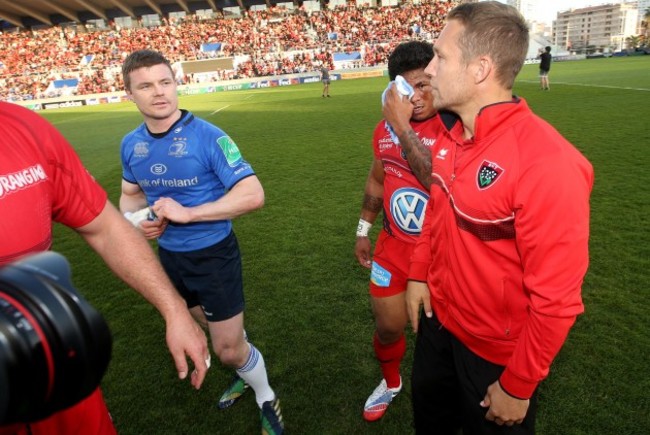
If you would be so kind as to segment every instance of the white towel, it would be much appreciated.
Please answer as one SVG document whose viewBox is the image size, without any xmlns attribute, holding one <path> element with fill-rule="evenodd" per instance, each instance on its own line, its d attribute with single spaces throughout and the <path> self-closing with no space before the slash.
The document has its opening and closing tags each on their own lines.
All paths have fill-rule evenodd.
<svg viewBox="0 0 650 435">
<path fill-rule="evenodd" d="M 387 93 L 393 83 L 395 84 L 397 90 L 402 96 L 406 96 L 409 100 L 413 97 L 414 93 L 414 89 L 401 75 L 397 75 L 394 81 L 390 81 L 385 89 L 382 94 L 382 105 L 385 104 L 386 93 Z M 389 123 L 385 120 L 385 128 L 389 133 L 392 140 L 396 145 L 399 145 L 399 140 Z"/>
<path fill-rule="evenodd" d="M 147 207 L 134 212 L 128 212 L 124 213 L 125 218 L 131 222 L 137 228 L 141 222 L 147 220 L 155 220 L 155 215 L 150 208 L 151 207 Z"/>
</svg>

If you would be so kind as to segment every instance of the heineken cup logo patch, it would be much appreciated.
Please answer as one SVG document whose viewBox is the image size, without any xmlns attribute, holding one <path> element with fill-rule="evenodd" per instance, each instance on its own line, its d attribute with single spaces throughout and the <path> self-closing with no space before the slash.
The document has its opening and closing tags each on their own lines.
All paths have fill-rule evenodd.
<svg viewBox="0 0 650 435">
<path fill-rule="evenodd" d="M 478 169 L 477 178 L 477 182 L 479 190 L 483 190 L 493 185 L 504 171 L 498 164 L 486 160 L 485 159 Z"/>
<path fill-rule="evenodd" d="M 241 159 L 241 154 L 237 146 L 232 139 L 228 136 L 223 136 L 216 140 L 218 144 L 222 150 L 226 158 L 228 165 L 232 167 L 236 165 Z"/>
</svg>

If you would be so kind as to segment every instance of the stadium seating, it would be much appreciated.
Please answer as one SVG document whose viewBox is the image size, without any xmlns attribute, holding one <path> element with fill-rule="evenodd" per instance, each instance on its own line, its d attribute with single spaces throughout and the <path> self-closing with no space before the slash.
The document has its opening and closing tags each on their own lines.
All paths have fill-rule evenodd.
<svg viewBox="0 0 650 435">
<path fill-rule="evenodd" d="M 114 25 L 109 30 L 83 31 L 73 28 L 54 27 L 43 29 L 0 33 L 0 44 L 5 48 L 0 56 L 0 100 L 12 101 L 27 100 L 57 96 L 64 90 L 82 95 L 116 91 L 123 88 L 119 67 L 127 54 L 136 49 L 153 48 L 162 52 L 173 62 L 208 59 L 218 56 L 235 58 L 235 69 L 200 75 L 184 74 L 181 83 L 195 83 L 201 80 L 222 80 L 315 71 L 322 62 L 332 69 L 385 64 L 388 55 L 396 44 L 414 38 L 432 40 L 440 30 L 447 11 L 456 4 L 456 0 L 423 0 L 419 5 L 403 4 L 397 7 L 358 7 L 350 5 L 310 12 L 300 8 L 290 11 L 276 6 L 260 11 L 246 11 L 240 18 L 226 18 L 222 15 L 215 18 L 205 19 L 196 15 L 188 15 L 183 20 L 163 18 L 161 27 L 118 28 Z M 76 86 L 60 87 L 58 80 L 78 80 Z"/>
</svg>

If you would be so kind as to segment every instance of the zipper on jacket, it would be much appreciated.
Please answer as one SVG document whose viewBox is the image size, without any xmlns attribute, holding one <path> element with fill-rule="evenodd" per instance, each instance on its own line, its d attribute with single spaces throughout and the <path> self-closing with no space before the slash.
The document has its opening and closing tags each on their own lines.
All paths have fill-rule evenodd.
<svg viewBox="0 0 650 435">
<path fill-rule="evenodd" d="M 509 304 L 509 300 L 507 296 L 507 279 L 503 277 L 501 282 L 502 288 L 502 299 L 504 308 L 505 320 L 505 328 L 504 332 L 506 337 L 509 337 L 511 330 L 511 317 Z"/>
<path fill-rule="evenodd" d="M 457 159 L 458 151 L 459 147 L 457 143 L 455 143 L 454 146 L 452 161 L 452 172 L 450 178 L 450 184 L 449 189 L 450 193 L 451 193 L 453 186 L 454 181 L 456 177 L 457 163 Z"/>
</svg>

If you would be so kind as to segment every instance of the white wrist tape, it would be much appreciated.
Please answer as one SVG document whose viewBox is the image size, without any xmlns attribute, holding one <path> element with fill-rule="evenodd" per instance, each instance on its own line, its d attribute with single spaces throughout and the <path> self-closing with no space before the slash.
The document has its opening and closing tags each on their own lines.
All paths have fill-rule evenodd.
<svg viewBox="0 0 650 435">
<path fill-rule="evenodd" d="M 147 207 L 140 210 L 133 212 L 128 212 L 124 213 L 124 217 L 132 223 L 137 228 L 141 222 L 150 218 L 151 209 Z"/>
<path fill-rule="evenodd" d="M 358 228 L 357 226 L 356 236 L 359 237 L 368 237 L 369 232 L 370 228 L 371 230 L 372 224 L 368 222 L 363 219 L 359 219 Z"/>
</svg>

